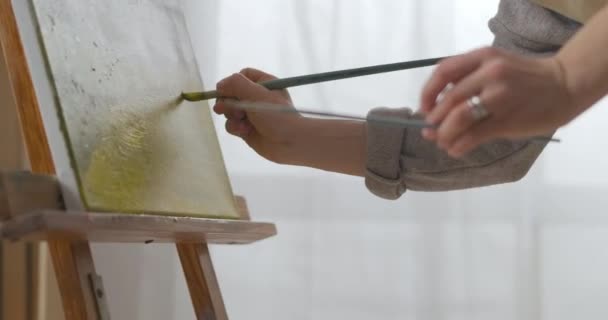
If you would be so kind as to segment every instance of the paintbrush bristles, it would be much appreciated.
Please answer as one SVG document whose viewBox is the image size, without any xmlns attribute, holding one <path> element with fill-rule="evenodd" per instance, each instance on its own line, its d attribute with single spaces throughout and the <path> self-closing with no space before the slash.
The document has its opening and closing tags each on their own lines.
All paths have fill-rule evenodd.
<svg viewBox="0 0 608 320">
<path fill-rule="evenodd" d="M 193 102 L 206 100 L 213 99 L 218 97 L 217 91 L 213 90 L 214 91 L 198 92 L 184 92 L 180 95 L 184 100 Z"/>
</svg>

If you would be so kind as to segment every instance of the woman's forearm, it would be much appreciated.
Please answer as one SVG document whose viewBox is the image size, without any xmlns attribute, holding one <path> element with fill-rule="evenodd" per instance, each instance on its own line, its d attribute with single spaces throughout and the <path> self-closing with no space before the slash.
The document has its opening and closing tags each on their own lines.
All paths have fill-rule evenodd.
<svg viewBox="0 0 608 320">
<path fill-rule="evenodd" d="M 365 172 L 366 150 L 366 127 L 364 122 L 356 121 L 319 119 L 313 118 L 302 118 L 295 126 L 292 141 L 277 154 L 277 161 L 283 164 L 305 166 L 349 175 L 364 176 Z"/>
<path fill-rule="evenodd" d="M 592 105 L 608 93 L 608 5 L 598 13 L 561 49 L 556 58 L 562 65 L 566 83 L 570 92 L 574 105 L 582 111 Z"/>
</svg>

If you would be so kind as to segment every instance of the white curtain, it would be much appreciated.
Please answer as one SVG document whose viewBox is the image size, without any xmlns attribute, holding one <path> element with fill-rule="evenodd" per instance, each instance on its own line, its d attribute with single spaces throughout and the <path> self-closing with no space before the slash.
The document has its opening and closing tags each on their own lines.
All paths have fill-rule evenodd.
<svg viewBox="0 0 608 320">
<path fill-rule="evenodd" d="M 258 157 L 240 141 L 224 133 L 221 117 L 216 122 L 229 173 L 236 193 L 247 197 L 254 220 L 276 222 L 279 235 L 256 245 L 240 247 L 211 247 L 230 319 L 529 319 L 605 319 L 608 315 L 608 248 L 608 197 L 603 195 L 608 191 L 607 134 L 603 120 L 608 117 L 606 107 L 599 106 L 557 134 L 564 143 L 549 146 L 528 176 L 520 183 L 465 191 L 441 193 L 407 193 L 394 203 L 376 198 L 365 189 L 362 180 L 310 169 L 275 165 Z M 249 65 L 281 76 L 285 76 L 456 54 L 491 43 L 492 37 L 486 22 L 497 10 L 497 0 L 308 0 L 207 1 L 184 0 L 201 73 L 209 89 L 220 79 Z M 113 316 L 117 319 L 194 319 L 181 271 L 173 247 L 134 247 L 95 246 L 95 256 L 106 279 Z M 291 93 L 297 106 L 365 115 L 372 106 L 417 106 L 420 90 L 433 68 L 428 68 L 296 88 Z"/>
</svg>

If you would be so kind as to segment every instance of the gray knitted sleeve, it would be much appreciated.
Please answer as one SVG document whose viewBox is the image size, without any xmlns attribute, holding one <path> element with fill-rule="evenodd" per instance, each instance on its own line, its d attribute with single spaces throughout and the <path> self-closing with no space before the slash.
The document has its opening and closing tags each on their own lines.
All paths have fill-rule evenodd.
<svg viewBox="0 0 608 320">
<path fill-rule="evenodd" d="M 443 191 L 479 187 L 514 182 L 524 177 L 545 147 L 547 143 L 514 141 L 497 141 L 481 146 L 462 159 L 454 159 L 423 138 L 419 129 L 406 128 L 383 125 L 379 122 L 367 121 L 367 170 L 365 181 L 367 188 L 377 196 L 387 199 L 398 199 L 406 190 L 425 191 Z M 488 23 L 495 36 L 493 46 L 523 54 L 534 55 L 541 55 L 554 53 L 574 34 L 580 25 L 550 11 L 537 6 L 525 0 L 502 0 L 497 15 Z M 420 117 L 407 108 L 398 109 L 376 108 L 368 114 L 368 118 L 389 116 L 407 119 Z"/>
</svg>

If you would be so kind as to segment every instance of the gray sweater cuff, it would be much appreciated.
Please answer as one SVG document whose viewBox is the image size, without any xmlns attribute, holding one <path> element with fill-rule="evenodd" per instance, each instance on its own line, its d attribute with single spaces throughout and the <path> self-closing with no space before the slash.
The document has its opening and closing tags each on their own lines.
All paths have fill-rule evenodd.
<svg viewBox="0 0 608 320">
<path fill-rule="evenodd" d="M 526 141 L 497 141 L 480 146 L 466 156 L 460 159 L 451 158 L 443 151 L 437 148 L 435 144 L 422 138 L 420 130 L 373 121 L 374 117 L 408 119 L 421 117 L 404 108 L 398 109 L 377 108 L 368 113 L 367 130 L 367 167 L 365 181 L 368 190 L 381 198 L 395 200 L 404 194 L 406 190 L 423 191 L 446 191 L 486 186 L 517 181 L 524 177 L 547 143 L 530 143 Z"/>
<path fill-rule="evenodd" d="M 365 180 L 365 184 L 369 191 L 378 196 L 387 199 L 398 199 L 406 190 L 401 174 L 402 170 L 400 161 L 406 133 L 405 127 L 396 125 L 388 125 L 372 120 L 376 117 L 397 118 L 408 118 L 412 113 L 409 108 L 393 109 L 381 107 L 371 110 L 368 115 L 367 128 L 367 164 Z"/>
</svg>

